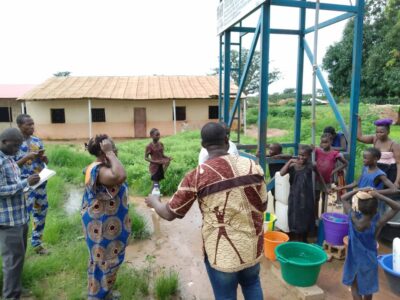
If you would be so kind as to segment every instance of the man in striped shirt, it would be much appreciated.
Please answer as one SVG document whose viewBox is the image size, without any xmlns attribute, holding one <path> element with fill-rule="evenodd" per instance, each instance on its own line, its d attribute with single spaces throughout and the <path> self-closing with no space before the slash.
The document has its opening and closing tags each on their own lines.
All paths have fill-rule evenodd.
<svg viewBox="0 0 400 300">
<path fill-rule="evenodd" d="M 23 190 L 39 182 L 40 177 L 36 174 L 25 179 L 21 179 L 20 169 L 12 157 L 17 153 L 23 141 L 23 137 L 19 130 L 15 128 L 9 128 L 0 133 L 0 242 L 1 254 L 3 261 L 3 299 L 19 299 L 22 291 L 21 278 L 27 242 L 28 223 L 29 217 L 26 206 Z"/>
</svg>

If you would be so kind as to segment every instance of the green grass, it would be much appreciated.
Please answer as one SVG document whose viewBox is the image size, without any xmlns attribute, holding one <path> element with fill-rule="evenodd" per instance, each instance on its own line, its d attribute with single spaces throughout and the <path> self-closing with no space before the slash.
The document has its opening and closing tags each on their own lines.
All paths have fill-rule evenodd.
<svg viewBox="0 0 400 300">
<path fill-rule="evenodd" d="M 69 189 L 82 189 L 84 176 L 81 170 L 94 159 L 75 146 L 47 145 L 46 150 L 50 162 L 48 167 L 57 170 L 57 175 L 49 180 L 47 188 L 49 203 L 49 207 L 44 234 L 44 243 L 51 252 L 50 256 L 39 256 L 33 252 L 32 248 L 28 246 L 23 275 L 23 285 L 32 291 L 36 299 L 61 299 L 86 299 L 88 252 L 83 236 L 80 214 L 79 211 L 69 216 L 64 209 Z M 149 294 L 149 287 L 151 283 L 149 276 L 150 272 L 148 268 L 138 270 L 124 265 L 119 272 L 116 287 L 121 291 L 122 299 L 142 299 Z M 138 239 L 148 238 L 149 232 L 145 220 L 131 205 L 130 214 L 133 218 L 133 238 Z M 0 275 L 0 282 L 2 282 L 2 275 Z"/>
<path fill-rule="evenodd" d="M 150 233 L 148 225 L 146 219 L 134 209 L 130 209 L 129 213 L 132 221 L 132 238 L 134 239 L 141 240 L 146 239 L 150 237 Z"/>
<path fill-rule="evenodd" d="M 277 128 L 287 130 L 288 134 L 284 136 L 278 137 L 267 138 L 267 143 L 271 143 L 275 142 L 282 143 L 292 143 L 294 139 L 294 118 L 292 115 L 294 111 L 294 107 L 288 106 L 273 106 L 269 109 L 271 113 L 268 118 L 268 122 L 267 126 L 270 128 Z M 326 126 L 332 126 L 339 131 L 341 131 L 338 121 L 336 119 L 330 106 L 326 105 L 320 105 L 316 107 L 316 142 L 319 143 L 319 138 Z M 380 118 L 380 114 L 385 108 L 373 105 L 360 104 L 359 109 L 359 115 L 362 116 L 362 126 L 364 134 L 375 134 L 375 127 L 373 123 L 376 119 Z M 312 130 L 311 110 L 311 106 L 303 106 L 302 111 L 303 114 L 300 138 L 301 144 L 311 144 Z M 357 151 L 355 175 L 356 179 L 360 175 L 362 167 L 362 153 L 364 149 L 373 146 L 360 143 L 357 143 Z M 350 106 L 347 102 L 347 104 L 339 104 L 338 108 L 342 115 L 346 124 L 349 124 Z M 399 143 L 400 140 L 400 126 L 392 126 L 390 137 Z M 247 120 L 257 120 L 258 116 L 258 108 L 254 107 L 248 109 Z M 284 150 L 287 153 L 292 153 L 292 149 Z"/>
<path fill-rule="evenodd" d="M 155 280 L 154 287 L 154 293 L 156 296 L 158 300 L 166 300 L 172 298 L 170 297 L 176 294 L 178 290 L 179 278 L 178 273 L 172 270 L 168 271 L 170 272 L 163 271 L 159 274 Z"/>
</svg>

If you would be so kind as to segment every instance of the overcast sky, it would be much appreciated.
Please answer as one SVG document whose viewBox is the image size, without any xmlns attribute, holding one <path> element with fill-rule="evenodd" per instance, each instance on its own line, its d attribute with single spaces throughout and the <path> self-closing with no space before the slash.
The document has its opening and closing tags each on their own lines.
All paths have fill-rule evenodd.
<svg viewBox="0 0 400 300">
<path fill-rule="evenodd" d="M 59 71 L 70 71 L 73 76 L 179 75 L 206 75 L 218 66 L 218 56 L 219 52 L 216 19 L 216 10 L 219 0 L 107 0 L 1 0 L 0 5 L 0 30 L 1 34 L 0 61 L 0 83 L 40 83 Z M 270 86 L 270 92 L 280 91 L 287 87 L 294 87 L 296 80 L 297 50 L 297 36 L 278 36 L 274 35 L 271 39 L 271 68 L 280 69 L 284 78 Z M 271 27 L 296 29 L 298 25 L 298 9 L 272 7 Z M 320 62 L 327 47 L 335 41 L 339 40 L 345 23 L 343 22 L 320 31 L 318 56 Z M 311 91 L 311 66 L 306 60 L 305 77 L 305 91 Z M 248 18 L 245 25 L 255 26 L 260 12 L 256 12 L 253 17 Z M 314 10 L 310 10 L 307 17 L 308 27 L 314 24 Z M 339 14 L 337 13 L 321 12 L 321 21 Z M 347 0 L 329 0 L 330 3 L 349 4 Z M 244 44 L 250 45 L 251 35 L 244 39 Z M 311 33 L 308 38 L 311 48 L 313 37 Z"/>
</svg>

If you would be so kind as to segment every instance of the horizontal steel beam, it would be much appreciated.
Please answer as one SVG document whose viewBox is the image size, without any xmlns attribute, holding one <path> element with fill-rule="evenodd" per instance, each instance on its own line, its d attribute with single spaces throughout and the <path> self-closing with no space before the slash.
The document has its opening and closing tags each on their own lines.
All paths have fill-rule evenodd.
<svg viewBox="0 0 400 300">
<path fill-rule="evenodd" d="M 289 0 L 271 0 L 271 4 L 273 5 L 280 6 L 293 7 L 300 8 L 315 9 L 316 7 L 316 3 L 314 2 L 303 1 Z M 320 3 L 319 9 L 322 10 L 338 11 L 349 12 L 357 13 L 357 7 L 352 5 L 328 4 L 330 3 Z"/>
<path fill-rule="evenodd" d="M 317 28 L 320 29 L 321 29 L 334 24 L 341 21 L 345 20 L 354 16 L 356 14 L 352 13 L 345 13 L 343 14 L 318 24 Z M 308 27 L 310 28 L 305 29 L 304 33 L 307 34 L 315 31 L 315 26 Z"/>
</svg>

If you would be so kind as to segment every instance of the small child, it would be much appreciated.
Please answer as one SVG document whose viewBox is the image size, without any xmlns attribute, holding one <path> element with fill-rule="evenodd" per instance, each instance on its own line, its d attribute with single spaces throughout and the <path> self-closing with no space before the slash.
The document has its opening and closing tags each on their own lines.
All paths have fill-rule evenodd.
<svg viewBox="0 0 400 300">
<path fill-rule="evenodd" d="M 332 179 L 334 174 L 346 168 L 348 164 L 347 160 L 343 156 L 340 152 L 332 149 L 332 135 L 324 133 L 321 137 L 320 142 L 320 148 L 315 148 L 315 155 L 316 165 L 319 172 L 323 178 L 328 188 L 331 188 Z M 316 217 L 320 216 L 319 215 L 319 203 L 322 187 L 321 182 L 317 179 L 315 187 L 315 209 Z M 326 208 L 326 198 L 327 194 L 322 191 L 322 212 L 325 212 Z M 337 161 L 341 162 L 340 166 L 335 168 Z"/>
<path fill-rule="evenodd" d="M 395 185 L 389 180 L 384 172 L 378 168 L 377 163 L 381 156 L 381 152 L 376 148 L 369 148 L 364 151 L 363 156 L 363 162 L 364 166 L 360 177 L 358 181 L 351 184 L 340 187 L 336 187 L 335 190 L 338 191 L 359 187 L 355 190 L 362 190 L 366 188 L 371 188 L 379 190 L 381 194 L 391 194 L 396 193 L 397 189 Z M 383 187 L 386 186 L 386 189 Z"/>
<path fill-rule="evenodd" d="M 315 224 L 314 201 L 314 193 L 312 181 L 312 173 L 315 172 L 320 179 L 324 187 L 325 185 L 324 180 L 316 168 L 311 161 L 312 148 L 309 146 L 301 146 L 299 150 L 299 154 L 298 158 L 290 159 L 280 171 L 281 176 L 283 176 L 289 172 L 290 177 L 289 179 L 291 186 L 290 185 L 288 216 L 289 228 L 296 236 L 295 238 L 307 243 L 308 232 L 313 231 Z"/>
<path fill-rule="evenodd" d="M 342 283 L 351 287 L 353 299 L 372 299 L 373 294 L 379 291 L 377 251 L 377 246 L 376 239 L 384 225 L 400 211 L 400 203 L 396 202 L 374 190 L 369 190 L 368 192 L 355 190 L 346 194 L 342 198 L 345 213 L 349 216 L 349 224 L 348 249 L 343 274 Z M 391 209 L 382 216 L 377 213 L 378 205 L 378 200 L 387 204 Z M 358 211 L 354 211 L 349 201 L 355 195 L 353 200 L 358 201 Z"/>
<path fill-rule="evenodd" d="M 145 160 L 150 162 L 149 170 L 153 184 L 152 189 L 153 189 L 155 184 L 159 184 L 160 180 L 164 179 L 164 175 L 173 157 L 168 157 L 164 155 L 164 145 L 160 141 L 160 133 L 158 129 L 154 128 L 150 132 L 150 136 L 153 140 L 147 146 L 145 152 Z"/>
</svg>

